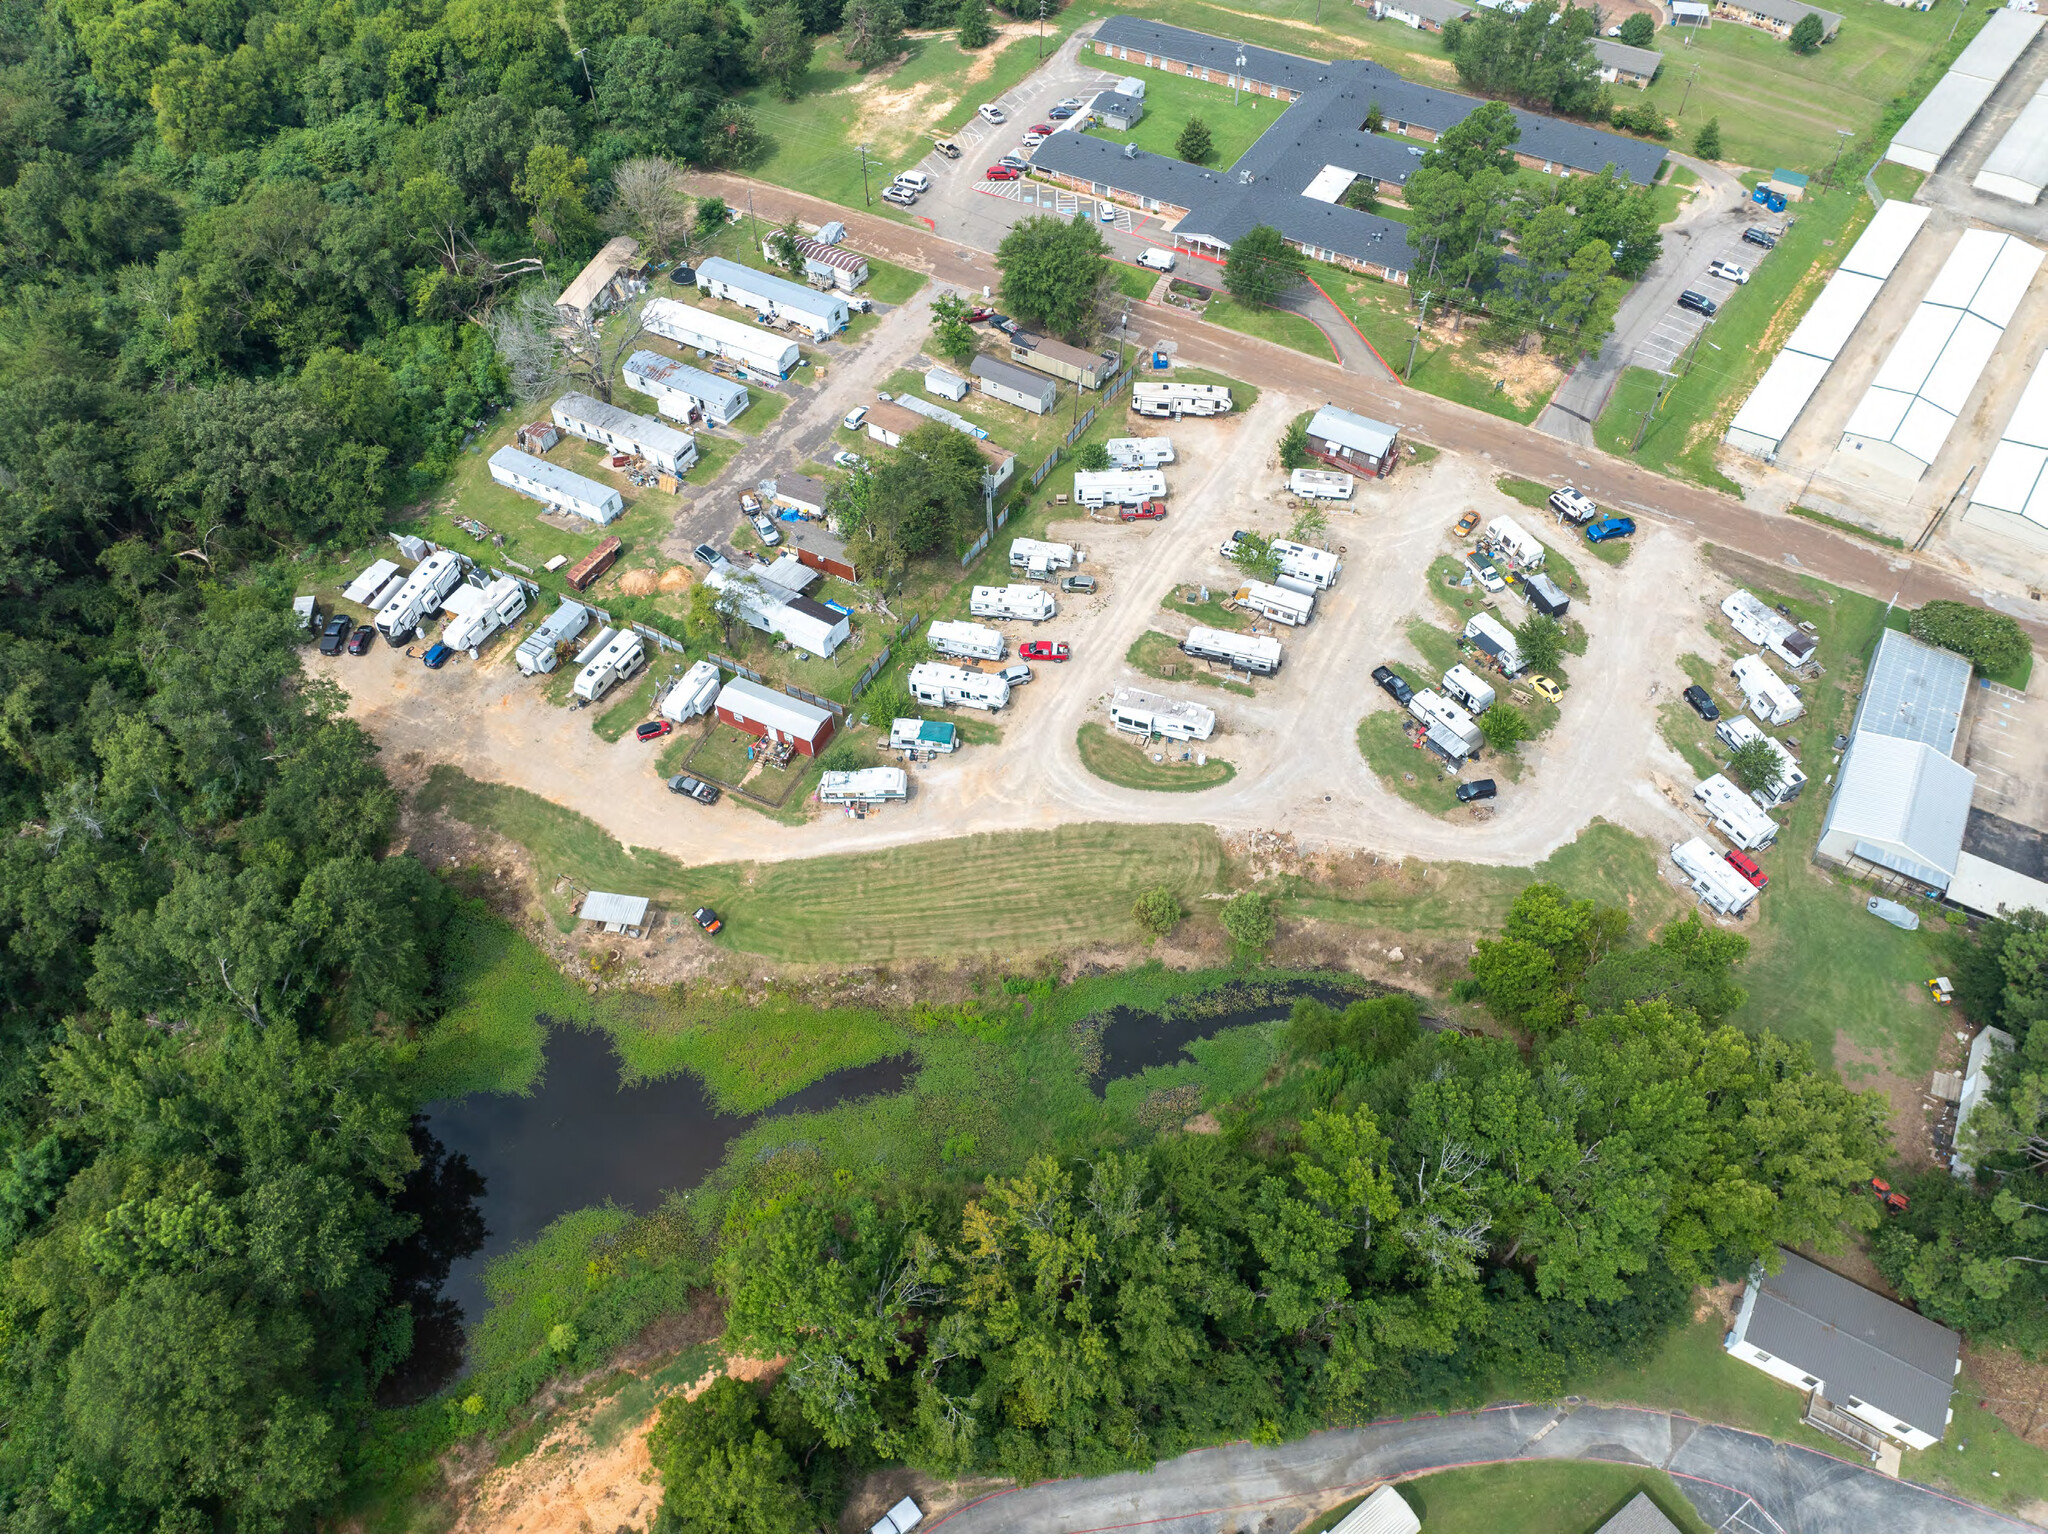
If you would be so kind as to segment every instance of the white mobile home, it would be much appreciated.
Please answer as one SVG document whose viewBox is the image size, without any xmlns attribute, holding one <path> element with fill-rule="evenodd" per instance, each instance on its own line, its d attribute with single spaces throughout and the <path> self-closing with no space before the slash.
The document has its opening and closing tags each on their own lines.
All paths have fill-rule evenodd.
<svg viewBox="0 0 2048 1534">
<path fill-rule="evenodd" d="M 1705 838 L 1696 837 L 1684 843 L 1671 845 L 1670 855 L 1692 889 L 1711 910 L 1721 915 L 1738 915 L 1754 901 L 1759 892 L 1748 880 L 1736 872 Z"/>
<path fill-rule="evenodd" d="M 1445 695 L 1464 707 L 1475 716 L 1483 713 L 1497 701 L 1496 690 L 1475 672 L 1461 663 L 1453 666 L 1443 673 L 1441 684 Z"/>
<path fill-rule="evenodd" d="M 653 298 L 642 309 L 642 323 L 650 332 L 678 343 L 784 380 L 802 359 L 798 343 L 747 324 L 667 298 Z"/>
<path fill-rule="evenodd" d="M 1738 657 L 1732 668 L 1732 675 L 1745 696 L 1749 710 L 1762 723 L 1773 726 L 1783 726 L 1804 714 L 1803 704 L 1790 686 L 1775 673 L 1761 655 Z"/>
<path fill-rule="evenodd" d="M 1540 568 L 1546 552 L 1543 545 L 1518 524 L 1512 517 L 1500 516 L 1487 523 L 1484 536 L 1503 550 L 1511 563 L 1522 569 L 1529 570 Z"/>
<path fill-rule="evenodd" d="M 1799 798 L 1807 780 L 1794 755 L 1783 743 L 1768 735 L 1748 716 L 1735 713 L 1715 725 L 1715 734 L 1730 751 L 1757 740 L 1765 741 L 1777 755 L 1780 765 L 1780 778 L 1775 788 L 1769 793 L 1752 792 L 1751 797 L 1766 811 Z"/>
<path fill-rule="evenodd" d="M 1051 377 L 984 355 L 977 355 L 970 364 L 969 371 L 980 383 L 983 392 L 990 397 L 1015 405 L 1034 414 L 1043 415 L 1052 409 L 1057 399 L 1057 385 Z"/>
<path fill-rule="evenodd" d="M 1169 698 L 1134 688 L 1120 688 L 1113 694 L 1110 711 L 1114 727 L 1119 731 L 1145 736 L 1158 735 L 1167 739 L 1187 741 L 1210 739 L 1217 723 L 1214 711 L 1200 704 Z"/>
<path fill-rule="evenodd" d="M 1005 706 L 1011 693 L 1009 683 L 1000 675 L 968 671 L 958 667 L 934 662 L 924 662 L 911 667 L 906 680 L 909 691 L 920 703 L 943 707 L 972 707 L 994 712 Z"/>
<path fill-rule="evenodd" d="M 1132 408 L 1135 413 L 1149 417 L 1178 419 L 1184 416 L 1210 416 L 1228 413 L 1233 407 L 1233 398 L 1227 386 L 1141 380 L 1132 386 Z"/>
<path fill-rule="evenodd" d="M 1134 505 L 1149 499 L 1164 497 L 1167 492 L 1165 475 L 1157 470 L 1112 470 L 1101 472 L 1077 471 L 1074 476 L 1074 497 L 1084 508 L 1097 509 L 1110 505 Z"/>
<path fill-rule="evenodd" d="M 1006 641 L 1000 631 L 978 624 L 965 622 L 938 620 L 931 623 L 927 637 L 934 652 L 955 657 L 982 660 L 1000 660 L 1005 653 Z"/>
<path fill-rule="evenodd" d="M 1738 847 L 1751 852 L 1767 849 L 1775 842 L 1779 827 L 1755 802 L 1723 774 L 1714 774 L 1694 789 L 1694 796 L 1705 809 L 1713 825 Z"/>
<path fill-rule="evenodd" d="M 617 683 L 636 671 L 644 658 L 644 643 L 635 631 L 628 629 L 613 633 L 609 640 L 582 667 L 572 686 L 575 696 L 587 702 L 594 702 L 601 698 Z"/>
<path fill-rule="evenodd" d="M 1289 474 L 1288 485 L 1290 493 L 1306 499 L 1334 501 L 1350 501 L 1355 489 L 1355 476 L 1344 472 L 1329 470 L 1296 469 Z"/>
<path fill-rule="evenodd" d="M 523 674 L 530 675 L 550 673 L 556 668 L 558 647 L 578 638 L 588 626 L 592 616 L 589 609 L 576 601 L 565 599 L 554 613 L 542 621 L 515 650 L 516 663 Z"/>
<path fill-rule="evenodd" d="M 1009 557 L 1011 570 L 1023 572 L 1033 579 L 1046 579 L 1054 572 L 1072 569 L 1077 562 L 1077 551 L 1072 545 L 1018 537 L 1012 541 Z"/>
<path fill-rule="evenodd" d="M 569 512 L 605 526 L 624 512 L 623 499 L 617 490 L 509 446 L 499 448 L 489 460 L 489 471 L 494 481 L 558 511 Z"/>
<path fill-rule="evenodd" d="M 1056 605 L 1051 595 L 1036 586 L 1012 584 L 1004 587 L 977 586 L 971 591 L 970 612 L 975 617 L 1020 619 L 1037 623 L 1055 617 Z"/>
<path fill-rule="evenodd" d="M 1281 576 L 1305 583 L 1319 590 L 1326 590 L 1333 586 L 1343 567 L 1337 555 L 1329 550 L 1286 539 L 1273 539 L 1269 545 L 1270 550 L 1278 559 Z"/>
<path fill-rule="evenodd" d="M 1471 715 L 1462 707 L 1431 689 L 1425 689 L 1412 696 L 1407 706 L 1409 713 L 1430 730 L 1432 737 L 1441 740 L 1445 734 L 1457 744 L 1459 756 L 1471 756 L 1483 747 L 1485 738 Z"/>
<path fill-rule="evenodd" d="M 1113 467 L 1120 469 L 1156 469 L 1175 461 L 1176 454 L 1170 437 L 1155 437 L 1109 438 L 1106 445 Z"/>
<path fill-rule="evenodd" d="M 483 587 L 461 585 L 450 592 L 442 607 L 450 616 L 442 632 L 442 642 L 455 649 L 468 650 L 480 644 L 492 634 L 514 622 L 524 613 L 527 603 L 525 589 L 510 575 L 500 577 Z"/>
<path fill-rule="evenodd" d="M 656 709 L 662 716 L 676 723 L 682 723 L 709 713 L 715 705 L 721 684 L 718 668 L 706 659 L 692 664 L 688 671 L 662 694 Z"/>
<path fill-rule="evenodd" d="M 845 329 L 851 316 L 845 298 L 836 292 L 822 292 L 799 283 L 756 270 L 719 256 L 703 260 L 696 269 L 696 285 L 702 293 L 753 309 L 821 341 Z"/>
<path fill-rule="evenodd" d="M 1196 625 L 1179 647 L 1191 657 L 1221 662 L 1252 674 L 1271 675 L 1280 668 L 1284 652 L 1279 641 L 1269 636 L 1251 636 Z"/>
<path fill-rule="evenodd" d="M 623 366 L 623 379 L 627 387 L 654 400 L 661 415 L 686 423 L 699 416 L 709 425 L 725 425 L 745 410 L 750 402 L 749 392 L 742 384 L 690 366 L 656 351 L 645 350 L 632 353 Z"/>
<path fill-rule="evenodd" d="M 423 619 L 439 610 L 443 599 L 461 581 L 462 563 L 460 556 L 450 550 L 438 550 L 428 555 L 416 566 L 395 595 L 379 611 L 374 622 L 388 643 L 394 646 L 406 643 Z"/>
<path fill-rule="evenodd" d="M 1306 624 L 1313 615 L 1314 599 L 1312 595 L 1259 581 L 1251 581 L 1233 594 L 1237 604 L 1260 614 L 1275 622 L 1293 626 Z"/>
<path fill-rule="evenodd" d="M 901 767 L 873 767 L 854 771 L 828 772 L 821 775 L 818 794 L 821 804 L 868 804 L 906 800 L 908 796 L 908 777 Z"/>
<path fill-rule="evenodd" d="M 636 414 L 573 391 L 558 398 L 551 408 L 551 421 L 564 432 L 641 458 L 669 474 L 680 475 L 695 465 L 699 453 L 692 435 L 652 418 Z"/>
<path fill-rule="evenodd" d="M 1722 601 L 1721 610 L 1738 633 L 1751 643 L 1776 655 L 1788 665 L 1795 668 L 1805 665 L 1814 657 L 1817 641 L 1789 618 L 1777 612 L 1747 590 L 1736 590 Z"/>
<path fill-rule="evenodd" d="M 1505 676 L 1513 677 L 1525 669 L 1516 638 L 1506 627 L 1490 614 L 1478 613 L 1466 622 L 1462 636 L 1496 661 Z"/>
</svg>

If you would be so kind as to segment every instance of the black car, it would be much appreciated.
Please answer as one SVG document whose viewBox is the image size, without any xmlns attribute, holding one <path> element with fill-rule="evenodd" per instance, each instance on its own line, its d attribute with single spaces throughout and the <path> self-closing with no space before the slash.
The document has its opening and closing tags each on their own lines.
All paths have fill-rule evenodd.
<svg viewBox="0 0 2048 1534">
<path fill-rule="evenodd" d="M 1687 687 L 1683 695 L 1686 701 L 1703 720 L 1710 722 L 1717 721 L 1720 717 L 1720 711 L 1717 704 L 1708 691 L 1702 686 L 1696 684 Z"/>
<path fill-rule="evenodd" d="M 668 787 L 671 792 L 687 796 L 707 805 L 716 803 L 720 796 L 720 790 L 714 786 L 692 777 L 680 774 L 668 779 Z"/>
<path fill-rule="evenodd" d="M 1469 803 L 1481 800 L 1492 799 L 1497 796 L 1497 786 L 1495 780 L 1489 778 L 1463 782 L 1459 784 L 1456 790 L 1456 797 L 1460 803 Z"/>
<path fill-rule="evenodd" d="M 1761 228 L 1751 227 L 1744 230 L 1742 236 L 1743 240 L 1766 249 L 1774 249 L 1777 242 L 1776 236 Z"/>
<path fill-rule="evenodd" d="M 319 643 L 320 654 L 331 656 L 339 655 L 354 625 L 349 616 L 338 614 L 328 620 Z"/>
<path fill-rule="evenodd" d="M 1412 699 L 1413 691 L 1405 681 L 1384 664 L 1373 669 L 1372 679 L 1399 704 L 1405 707 Z"/>
<path fill-rule="evenodd" d="M 1684 290 L 1679 296 L 1677 303 L 1680 308 L 1688 309 L 1710 318 L 1717 313 L 1718 305 L 1705 295 L 1693 290 Z"/>
<path fill-rule="evenodd" d="M 366 624 L 358 627 L 350 637 L 347 645 L 348 653 L 354 656 L 359 656 L 367 652 L 375 633 L 374 627 Z"/>
</svg>

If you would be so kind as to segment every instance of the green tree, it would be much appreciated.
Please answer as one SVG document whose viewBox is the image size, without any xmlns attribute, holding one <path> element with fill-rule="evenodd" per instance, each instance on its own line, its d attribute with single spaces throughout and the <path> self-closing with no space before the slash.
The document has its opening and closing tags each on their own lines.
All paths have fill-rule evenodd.
<svg viewBox="0 0 2048 1534">
<path fill-rule="evenodd" d="M 1076 465 L 1081 471 L 1098 473 L 1109 470 L 1112 461 L 1106 445 L 1101 440 L 1091 440 L 1082 446 L 1077 456 Z"/>
<path fill-rule="evenodd" d="M 1271 539 L 1255 532 L 1243 531 L 1238 534 L 1232 549 L 1231 559 L 1248 578 L 1270 582 L 1277 577 L 1279 570 L 1279 557 L 1271 548 Z"/>
<path fill-rule="evenodd" d="M 728 205 L 722 196 L 707 196 L 696 199 L 694 237 L 700 242 L 706 241 L 726 226 L 728 219 Z"/>
<path fill-rule="evenodd" d="M 1501 102 L 1486 102 L 1442 133 L 1422 158 L 1422 168 L 1452 173 L 1468 181 L 1486 170 L 1509 176 L 1515 175 L 1514 147 L 1519 141 L 1521 128 L 1512 110 Z"/>
<path fill-rule="evenodd" d="M 1328 532 L 1329 525 L 1328 516 L 1320 506 L 1311 502 L 1303 504 L 1292 519 L 1287 536 L 1291 541 L 1314 544 Z"/>
<path fill-rule="evenodd" d="M 791 273 L 801 276 L 804 269 L 804 259 L 798 242 L 803 238 L 800 228 L 792 218 L 772 234 L 769 241 L 778 263 Z"/>
<path fill-rule="evenodd" d="M 580 249 L 592 243 L 596 225 L 586 202 L 587 161 L 556 144 L 534 144 L 513 183 L 513 195 L 530 210 L 529 231 L 538 243 Z"/>
<path fill-rule="evenodd" d="M 1534 672 L 1549 673 L 1557 670 L 1564 654 L 1564 629 L 1555 619 L 1543 613 L 1532 613 L 1525 621 L 1513 627 L 1518 649 L 1526 668 Z"/>
<path fill-rule="evenodd" d="M 1353 178 L 1339 198 L 1341 205 L 1366 213 L 1378 213 L 1381 204 L 1377 189 L 1377 182 L 1373 177 L 1363 175 Z"/>
<path fill-rule="evenodd" d="M 973 440 L 936 421 L 915 429 L 872 470 L 869 515 L 881 537 L 909 558 L 952 547 L 956 540 L 981 524 L 985 508 L 981 481 L 986 466 Z"/>
<path fill-rule="evenodd" d="M 2013 673 L 2023 667 L 2031 656 L 2031 643 L 2015 618 L 1961 602 L 1941 600 L 1927 603 L 1913 613 L 1910 626 L 1914 638 L 1965 655 L 1978 671 L 1988 673 Z"/>
<path fill-rule="evenodd" d="M 663 1478 L 662 1522 L 691 1534 L 812 1534 L 821 1521 L 800 1483 L 799 1466 L 781 1440 L 764 1423 L 760 1393 L 753 1385 L 727 1376 L 718 1378 L 692 1400 L 677 1394 L 665 1400 L 648 1440 L 650 1458 Z"/>
<path fill-rule="evenodd" d="M 842 15 L 842 38 L 848 60 L 863 68 L 872 68 L 894 60 L 903 52 L 904 14 L 898 0 L 849 0 Z"/>
<path fill-rule="evenodd" d="M 797 6 L 788 0 L 762 10 L 754 22 L 752 48 L 754 64 L 761 78 L 775 87 L 785 100 L 794 101 L 801 95 L 813 56 L 814 44 Z"/>
<path fill-rule="evenodd" d="M 1231 243 L 1224 270 L 1224 286 L 1234 299 L 1249 305 L 1270 306 L 1301 282 L 1307 263 L 1298 249 L 1286 240 L 1279 230 L 1264 224 L 1253 227 Z"/>
<path fill-rule="evenodd" d="M 1720 160 L 1722 153 L 1721 128 L 1717 117 L 1712 117 L 1700 128 L 1695 136 L 1693 147 L 1696 155 L 1702 159 L 1712 161 Z"/>
<path fill-rule="evenodd" d="M 1141 930 L 1157 936 L 1163 936 L 1179 923 L 1186 914 L 1177 896 L 1167 886 L 1159 885 L 1147 888 L 1138 895 L 1133 905 L 1133 918 Z"/>
<path fill-rule="evenodd" d="M 1818 50 L 1825 38 L 1825 27 L 1818 14 L 1810 11 L 1803 15 L 1793 27 L 1788 39 L 1791 50 L 1799 54 L 1810 54 Z"/>
<path fill-rule="evenodd" d="M 1761 736 L 1733 749 L 1728 764 L 1728 773 L 1745 791 L 1766 796 L 1773 794 L 1783 781 L 1783 762 L 1772 742 Z"/>
<path fill-rule="evenodd" d="M 1308 449 L 1307 427 L 1308 413 L 1304 414 L 1290 423 L 1279 444 L 1279 458 L 1283 469 L 1292 470 L 1306 467 L 1315 461 Z"/>
<path fill-rule="evenodd" d="M 1178 158 L 1188 163 L 1201 164 L 1209 158 L 1213 148 L 1212 135 L 1205 121 L 1199 115 L 1189 118 L 1176 140 L 1175 153 Z"/>
<path fill-rule="evenodd" d="M 1001 272 L 1000 293 L 1005 309 L 1024 322 L 1050 331 L 1078 345 L 1092 339 L 1098 330 L 1101 298 L 1113 275 L 1104 259 L 1109 251 L 1092 223 L 1048 216 L 1032 216 L 1019 221 L 1002 240 L 995 258 Z"/>
<path fill-rule="evenodd" d="M 1244 891 L 1222 905 L 1221 919 L 1226 932 L 1240 953 L 1254 955 L 1262 953 L 1273 941 L 1277 928 L 1271 898 L 1255 891 Z"/>
<path fill-rule="evenodd" d="M 1375 97 L 1370 101 L 1362 130 L 1369 134 L 1378 135 L 1384 131 L 1384 115 Z"/>
<path fill-rule="evenodd" d="M 962 49 L 977 50 L 985 47 L 994 40 L 996 34 L 986 0 L 962 0 L 956 14 L 957 42 Z"/>
<path fill-rule="evenodd" d="M 1651 46 L 1656 32 L 1656 20 L 1649 12 L 1634 12 L 1620 23 L 1620 35 L 1619 40 L 1633 47 L 1646 48 Z"/>
<path fill-rule="evenodd" d="M 969 361 L 975 352 L 977 343 L 974 329 L 967 319 L 968 306 L 957 294 L 947 293 L 933 302 L 934 325 L 933 340 L 934 349 L 949 360 L 962 365 Z"/>
<path fill-rule="evenodd" d="M 1509 703 L 1497 703 L 1478 716 L 1477 722 L 1489 745 L 1497 750 L 1506 751 L 1530 738 L 1533 732 L 1526 715 Z"/>
</svg>

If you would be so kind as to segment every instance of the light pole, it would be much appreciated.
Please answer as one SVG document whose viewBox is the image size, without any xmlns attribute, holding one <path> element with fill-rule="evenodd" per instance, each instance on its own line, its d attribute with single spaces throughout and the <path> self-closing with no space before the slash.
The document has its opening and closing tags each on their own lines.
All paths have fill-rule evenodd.
<svg viewBox="0 0 2048 1534">
<path fill-rule="evenodd" d="M 1244 50 L 1244 45 L 1240 42 L 1235 59 L 1234 67 L 1236 71 L 1233 76 L 1233 108 L 1238 104 L 1238 95 L 1243 77 L 1242 72 L 1248 62 Z"/>
<path fill-rule="evenodd" d="M 1677 117 L 1682 119 L 1686 105 L 1689 101 L 1689 94 L 1693 84 L 1697 77 L 1700 66 L 1696 63 L 1691 73 L 1688 77 L 1685 91 L 1682 97 L 1681 107 Z"/>
<path fill-rule="evenodd" d="M 1046 0 L 1039 0 L 1038 12 L 1039 34 L 1038 56 L 1041 62 L 1043 59 L 1044 27 Z"/>
<path fill-rule="evenodd" d="M 1853 136 L 1852 130 L 1837 129 L 1838 142 L 1825 182 L 1831 189 L 1834 183 L 1834 174 L 1839 161 L 1839 157 L 1848 140 Z"/>
</svg>

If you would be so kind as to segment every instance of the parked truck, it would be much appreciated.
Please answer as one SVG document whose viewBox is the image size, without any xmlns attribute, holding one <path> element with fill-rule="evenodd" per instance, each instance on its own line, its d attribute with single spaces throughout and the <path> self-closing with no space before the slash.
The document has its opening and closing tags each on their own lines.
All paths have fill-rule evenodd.
<svg viewBox="0 0 2048 1534">
<path fill-rule="evenodd" d="M 973 587 L 970 600 L 970 613 L 976 617 L 1025 620 L 1036 623 L 1048 620 L 1056 615 L 1056 605 L 1051 595 L 1038 587 L 1022 584 L 1014 584 L 1002 587 Z"/>
<path fill-rule="evenodd" d="M 1342 502 L 1352 500 L 1356 480 L 1351 474 L 1331 469 L 1294 469 L 1289 475 L 1288 486 L 1290 493 L 1305 499 Z"/>
<path fill-rule="evenodd" d="M 1192 628 L 1179 648 L 1191 657 L 1221 662 L 1252 674 L 1269 675 L 1279 670 L 1283 657 L 1282 646 L 1278 640 L 1267 636 L 1250 636 L 1199 626 Z"/>
<path fill-rule="evenodd" d="M 940 654 L 967 659 L 996 661 L 1002 659 L 1006 646 L 1004 636 L 998 631 L 983 625 L 965 622 L 938 620 L 929 625 L 928 639 L 933 651 Z"/>
<path fill-rule="evenodd" d="M 1184 416 L 1214 416 L 1229 412 L 1234 407 L 1230 390 L 1226 386 L 1160 381 L 1142 381 L 1132 385 L 1132 411 L 1145 417 L 1178 419 Z"/>
<path fill-rule="evenodd" d="M 586 661 L 572 685 L 573 695 L 587 703 L 599 700 L 615 685 L 638 669 L 644 658 L 644 643 L 636 631 L 628 630 L 614 632 L 599 650 Z"/>
<path fill-rule="evenodd" d="M 1723 774 L 1716 774 L 1699 783 L 1693 795 L 1701 803 L 1715 828 L 1741 849 L 1752 852 L 1766 849 L 1775 842 L 1779 827 L 1755 802 Z"/>
<path fill-rule="evenodd" d="M 1329 550 L 1287 539 L 1273 539 L 1268 548 L 1279 560 L 1279 577 L 1277 583 L 1298 591 L 1303 589 L 1326 590 L 1333 586 L 1342 569 L 1341 562 L 1336 554 Z"/>
<path fill-rule="evenodd" d="M 582 604 L 565 598 L 556 611 L 543 620 L 514 652 L 519 670 L 527 676 L 550 673 L 555 669 L 559 647 L 574 641 L 584 632 L 591 620 L 590 610 Z"/>
<path fill-rule="evenodd" d="M 1175 461 L 1176 456 L 1172 440 L 1165 436 L 1112 438 L 1105 444 L 1113 467 L 1126 470 L 1157 469 Z"/>
<path fill-rule="evenodd" d="M 460 555 L 448 550 L 439 550 L 428 554 L 409 575 L 397 593 L 377 615 L 375 625 L 393 647 L 408 643 L 424 619 L 439 610 L 443 600 L 461 580 L 462 564 Z"/>
<path fill-rule="evenodd" d="M 1775 674 L 1762 654 L 1739 656 L 1731 669 L 1731 674 L 1745 697 L 1749 710 L 1761 723 L 1772 726 L 1788 724 L 1806 712 L 1796 690 Z"/>
<path fill-rule="evenodd" d="M 457 650 L 468 650 L 480 644 L 493 634 L 515 622 L 525 612 L 527 600 L 524 588 L 512 576 L 502 576 L 483 587 L 461 585 L 444 600 L 443 607 L 451 614 L 442 632 L 442 642 Z"/>
<path fill-rule="evenodd" d="M 1099 509 L 1112 505 L 1135 505 L 1165 496 L 1168 491 L 1165 476 L 1157 470 L 1112 470 L 1103 472 L 1077 471 L 1074 478 L 1074 495 L 1077 502 L 1088 509 Z"/>
<path fill-rule="evenodd" d="M 906 679 L 909 691 L 918 702 L 938 707 L 971 707 L 993 712 L 1002 709 L 1009 701 L 1010 683 L 1000 674 L 978 672 L 936 662 L 923 662 L 911 668 Z"/>
<path fill-rule="evenodd" d="M 1476 716 L 1483 713 L 1497 701 L 1495 688 L 1468 667 L 1459 662 L 1443 673 L 1441 683 L 1444 694 Z"/>
<path fill-rule="evenodd" d="M 1312 595 L 1259 581 L 1251 581 L 1234 592 L 1233 599 L 1238 605 L 1260 614 L 1275 622 L 1291 626 L 1305 625 L 1313 615 L 1314 599 Z"/>
</svg>

